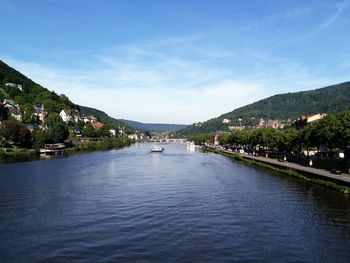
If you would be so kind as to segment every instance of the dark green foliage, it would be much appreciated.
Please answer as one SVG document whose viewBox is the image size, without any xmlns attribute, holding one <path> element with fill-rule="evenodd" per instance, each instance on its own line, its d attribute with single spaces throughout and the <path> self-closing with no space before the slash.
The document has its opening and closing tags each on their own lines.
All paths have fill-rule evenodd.
<svg viewBox="0 0 350 263">
<path fill-rule="evenodd" d="M 0 60 L 0 94 L 2 98 L 12 99 L 19 104 L 21 108 L 26 104 L 36 105 L 37 104 L 43 104 L 46 112 L 51 113 L 55 112 L 58 113 L 64 108 L 77 109 L 79 110 L 79 106 L 74 104 L 69 100 L 67 96 L 63 95 L 59 95 L 52 91 L 50 91 L 43 87 L 37 84 L 22 74 L 14 69 L 10 67 Z M 5 83 L 11 83 L 18 84 L 22 85 L 22 92 L 19 88 L 9 87 L 5 86 Z"/>
<path fill-rule="evenodd" d="M 197 144 L 203 144 L 207 142 L 211 142 L 211 134 L 197 134 L 199 135 L 194 135 L 189 137 L 189 140 L 195 142 Z"/>
<path fill-rule="evenodd" d="M 46 135 L 46 142 L 49 143 L 53 143 L 64 142 L 67 138 L 69 134 L 67 125 L 62 120 L 59 114 L 55 113 L 51 113 L 47 118 L 45 122 L 46 130 L 45 129 Z"/>
<path fill-rule="evenodd" d="M 277 119 L 286 120 L 289 118 L 293 120 L 301 115 L 321 113 L 336 113 L 350 109 L 350 82 L 346 82 L 340 84 L 314 90 L 292 93 L 281 94 L 270 97 L 240 108 L 205 122 L 200 126 L 191 125 L 184 129 L 177 132 L 176 134 L 185 136 L 188 135 L 204 133 L 210 133 L 214 131 L 228 131 L 227 124 L 222 123 L 222 119 L 230 119 L 234 125 L 238 125 L 241 123 L 237 120 L 242 118 L 242 124 L 248 126 L 256 125 L 260 118 L 269 119 Z"/>
<path fill-rule="evenodd" d="M 32 139 L 30 131 L 27 129 L 26 125 L 14 120 L 6 120 L 1 123 L 0 128 L 0 140 L 5 140 L 16 145 L 27 147 L 29 147 L 32 143 L 31 139 Z"/>
<path fill-rule="evenodd" d="M 6 107 L 1 103 L 0 104 L 0 121 L 3 121 L 8 119 L 8 108 Z"/>
<path fill-rule="evenodd" d="M 82 132 L 82 136 L 85 137 L 91 138 L 96 137 L 96 132 L 91 123 L 88 123 L 85 127 Z"/>
</svg>

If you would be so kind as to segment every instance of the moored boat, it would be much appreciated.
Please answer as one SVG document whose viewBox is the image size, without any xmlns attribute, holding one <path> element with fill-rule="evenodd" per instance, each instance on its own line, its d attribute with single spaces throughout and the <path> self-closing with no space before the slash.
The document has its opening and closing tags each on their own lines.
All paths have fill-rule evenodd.
<svg viewBox="0 0 350 263">
<path fill-rule="evenodd" d="M 56 143 L 58 144 L 46 144 L 45 143 L 44 148 L 40 149 L 40 153 L 42 154 L 49 155 L 55 154 L 54 155 L 58 154 L 62 154 L 65 149 L 65 145 L 61 143 Z"/>
</svg>

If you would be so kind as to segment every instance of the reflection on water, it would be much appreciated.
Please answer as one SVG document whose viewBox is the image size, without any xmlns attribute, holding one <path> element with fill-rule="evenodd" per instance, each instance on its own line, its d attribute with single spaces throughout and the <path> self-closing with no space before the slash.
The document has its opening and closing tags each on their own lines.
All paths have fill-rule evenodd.
<svg viewBox="0 0 350 263">
<path fill-rule="evenodd" d="M 203 153 L 187 144 L 161 143 L 165 150 L 161 153 L 150 153 L 153 143 L 134 144 L 126 149 L 91 153 L 47 161 L 0 165 L 0 250 L 1 262 L 197 262 L 273 262 L 277 261 L 284 262 L 350 262 L 350 201 L 348 196 L 317 186 L 242 165 L 232 160 L 216 154 Z"/>
</svg>

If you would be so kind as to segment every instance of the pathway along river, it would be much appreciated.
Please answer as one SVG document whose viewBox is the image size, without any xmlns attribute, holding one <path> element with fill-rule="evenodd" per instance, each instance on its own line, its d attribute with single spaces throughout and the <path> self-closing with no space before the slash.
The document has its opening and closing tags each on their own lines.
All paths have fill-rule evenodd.
<svg viewBox="0 0 350 263">
<path fill-rule="evenodd" d="M 211 153 L 192 152 L 186 149 L 186 144 L 164 144 L 166 151 L 162 153 L 150 153 L 152 143 L 144 143 L 120 150 L 97 152 L 54 160 L 0 165 L 0 262 L 7 262 L 298 262 L 350 262 L 350 198 L 343 194 L 276 174 L 243 165 L 225 157 Z"/>
</svg>

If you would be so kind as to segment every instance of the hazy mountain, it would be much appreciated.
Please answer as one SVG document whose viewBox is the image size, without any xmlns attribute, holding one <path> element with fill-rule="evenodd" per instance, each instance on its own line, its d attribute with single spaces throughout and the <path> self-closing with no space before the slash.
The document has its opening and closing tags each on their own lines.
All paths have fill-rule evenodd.
<svg viewBox="0 0 350 263">
<path fill-rule="evenodd" d="M 184 128 L 188 126 L 187 125 L 175 124 L 171 124 L 151 123 L 144 123 L 130 120 L 126 120 L 122 119 L 121 121 L 122 121 L 128 124 L 132 127 L 138 130 L 154 132 L 173 132 Z"/>
</svg>

